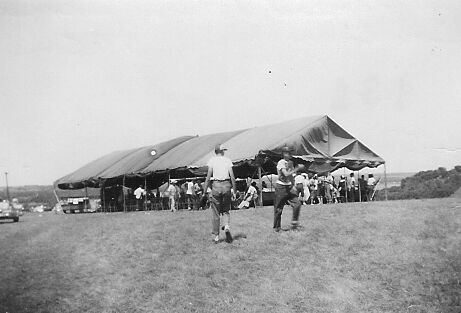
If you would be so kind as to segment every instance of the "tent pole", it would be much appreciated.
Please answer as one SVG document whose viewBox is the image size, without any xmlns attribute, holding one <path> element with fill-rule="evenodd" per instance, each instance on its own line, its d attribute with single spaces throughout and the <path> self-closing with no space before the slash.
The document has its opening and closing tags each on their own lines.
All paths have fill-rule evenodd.
<svg viewBox="0 0 461 313">
<path fill-rule="evenodd" d="M 384 176 L 385 192 L 385 200 L 388 201 L 388 196 L 387 181 L 387 176 L 386 163 L 382 164 L 384 165 Z"/>
<path fill-rule="evenodd" d="M 345 192 L 345 201 L 347 204 L 348 200 L 348 186 L 347 181 L 346 168 L 344 165 L 343 170 L 343 174 L 345 178 L 345 184 L 344 182 Z"/>
<path fill-rule="evenodd" d="M 105 188 L 104 184 L 105 185 L 103 181 L 102 188 L 102 194 L 103 202 L 102 200 L 103 204 L 103 210 L 104 214 L 106 212 L 105 197 Z"/>
<path fill-rule="evenodd" d="M 84 212 L 88 210 L 89 199 L 88 197 L 87 186 L 85 186 L 85 197 L 87 198 L 85 202 L 84 200 Z"/>
<path fill-rule="evenodd" d="M 123 177 L 122 189 L 123 197 L 123 203 L 124 211 L 126 214 L 126 204 L 125 189 L 125 174 Z"/>
<path fill-rule="evenodd" d="M 53 192 L 55 197 L 57 201 L 57 205 L 59 208 L 60 206 L 62 211 L 62 208 L 61 206 L 59 197 L 57 195 L 56 190 L 53 185 Z M 57 211 L 54 212 L 57 213 Z"/>
<path fill-rule="evenodd" d="M 358 187 L 359 193 L 359 202 L 362 202 L 361 195 L 361 191 L 360 176 L 360 171 L 357 171 L 357 180 L 359 187 L 358 185 L 359 189 Z"/>
<path fill-rule="evenodd" d="M 259 204 L 261 208 L 263 206 L 262 191 L 262 171 L 261 166 L 258 166 L 258 171 L 259 185 L 260 189 L 259 194 L 260 192 L 259 197 Z"/>
<path fill-rule="evenodd" d="M 147 179 L 145 176 L 144 187 L 145 187 L 144 190 L 145 188 L 144 205 L 144 210 L 147 211 Z"/>
</svg>

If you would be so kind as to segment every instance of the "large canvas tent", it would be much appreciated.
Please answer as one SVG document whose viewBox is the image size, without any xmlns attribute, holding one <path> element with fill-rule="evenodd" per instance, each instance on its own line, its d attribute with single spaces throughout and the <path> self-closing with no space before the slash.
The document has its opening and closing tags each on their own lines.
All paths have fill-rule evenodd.
<svg viewBox="0 0 461 313">
<path fill-rule="evenodd" d="M 140 183 L 155 188 L 171 178 L 179 178 L 205 176 L 207 168 L 206 164 L 210 157 L 214 155 L 214 146 L 220 142 L 228 147 L 227 156 L 232 159 L 237 178 L 254 177 L 256 172 L 275 173 L 275 165 L 281 154 L 281 148 L 286 145 L 294 146 L 294 162 L 305 164 L 310 172 L 320 172 L 331 171 L 344 167 L 355 171 L 367 167 L 374 168 L 385 163 L 383 159 L 350 134 L 327 116 L 302 117 L 281 123 L 247 129 L 201 136 L 184 136 L 154 145 L 111 153 L 96 160 L 57 180 L 54 185 L 64 189 L 76 189 L 86 187 L 100 187 L 121 184 L 131 187 Z"/>
</svg>

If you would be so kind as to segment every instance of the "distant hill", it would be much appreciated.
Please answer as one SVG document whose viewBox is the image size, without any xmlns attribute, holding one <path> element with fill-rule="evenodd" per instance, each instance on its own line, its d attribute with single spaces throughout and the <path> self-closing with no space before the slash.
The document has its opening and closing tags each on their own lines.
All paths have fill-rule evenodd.
<svg viewBox="0 0 461 313">
<path fill-rule="evenodd" d="M 29 185 L 27 186 L 19 186 L 9 187 L 10 199 L 17 198 L 19 202 L 23 204 L 34 203 L 45 203 L 52 206 L 56 203 L 56 199 L 53 192 L 53 185 Z M 0 199 L 6 199 L 6 188 L 0 188 Z"/>
<path fill-rule="evenodd" d="M 421 171 L 412 176 L 405 178 L 401 180 L 400 186 L 395 186 L 388 188 L 388 197 L 390 200 L 407 199 L 438 198 L 448 197 L 452 195 L 461 188 L 461 166 L 456 166 L 452 170 L 448 170 L 445 168 L 441 167 L 435 170 Z M 382 191 L 379 197 L 381 201 L 384 196 L 384 191 Z"/>
</svg>

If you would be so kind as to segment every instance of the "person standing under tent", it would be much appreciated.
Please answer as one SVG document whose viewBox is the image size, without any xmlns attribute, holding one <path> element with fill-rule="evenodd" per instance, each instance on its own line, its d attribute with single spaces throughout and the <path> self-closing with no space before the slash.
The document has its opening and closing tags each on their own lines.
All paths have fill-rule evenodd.
<svg viewBox="0 0 461 313">
<path fill-rule="evenodd" d="M 258 192 L 256 188 L 256 182 L 252 182 L 250 185 L 243 198 L 243 201 L 239 204 L 238 208 L 240 209 L 252 207 L 255 207 L 255 200 L 256 200 L 258 196 Z"/>
<path fill-rule="evenodd" d="M 192 181 L 187 181 L 186 184 L 186 196 L 188 208 L 189 211 L 192 210 L 195 204 L 194 193 L 194 185 Z"/>
<path fill-rule="evenodd" d="M 368 200 L 367 197 L 367 182 L 364 175 L 361 175 L 361 177 L 358 182 L 359 183 L 360 193 L 360 198 L 361 202 L 365 202 Z"/>
<path fill-rule="evenodd" d="M 146 195 L 146 191 L 143 189 L 141 183 L 138 188 L 134 191 L 134 194 L 136 199 L 137 207 L 137 211 L 138 211 L 142 210 L 144 199 L 143 197 Z"/>
<path fill-rule="evenodd" d="M 300 173 L 294 177 L 294 184 L 297 191 L 298 197 L 302 203 L 304 196 L 304 183 L 305 179 L 303 175 Z"/>
<path fill-rule="evenodd" d="M 318 198 L 318 176 L 319 175 L 315 174 L 314 175 L 310 181 L 311 197 L 310 203 L 314 205 L 316 200 L 318 204 L 320 202 Z"/>
<path fill-rule="evenodd" d="M 372 197 L 373 193 L 376 183 L 376 181 L 373 174 L 369 174 L 368 176 L 367 185 L 367 199 L 370 201 L 372 201 Z"/>
<path fill-rule="evenodd" d="M 176 182 L 175 180 L 171 180 L 169 186 L 167 190 L 168 192 L 169 202 L 169 206 L 171 211 L 174 212 L 177 210 L 176 206 L 177 190 L 176 185 L 175 187 Z"/>
<path fill-rule="evenodd" d="M 343 175 L 341 175 L 340 178 L 340 180 L 338 184 L 338 189 L 340 197 L 340 202 L 346 202 L 347 190 L 347 181 L 345 176 Z"/>
<path fill-rule="evenodd" d="M 304 195 L 303 199 L 302 199 L 305 204 L 308 204 L 308 202 L 310 198 L 310 191 L 309 187 L 310 183 L 309 177 L 307 173 L 303 173 L 302 175 L 304 176 L 303 187 Z"/>
<path fill-rule="evenodd" d="M 318 195 L 319 203 L 317 204 L 324 204 L 326 199 L 325 194 L 325 176 L 321 175 L 318 178 Z"/>
<path fill-rule="evenodd" d="M 281 219 L 284 206 L 288 201 L 293 209 L 292 221 L 291 222 L 292 229 L 296 229 L 299 225 L 299 216 L 301 205 L 295 185 L 294 176 L 300 171 L 304 169 L 304 165 L 297 165 L 295 168 L 291 159 L 293 148 L 286 146 L 282 150 L 283 157 L 277 164 L 277 169 L 278 179 L 276 183 L 275 190 L 274 215 L 274 221 L 273 228 L 275 232 L 279 232 L 281 229 Z"/>
<path fill-rule="evenodd" d="M 325 182 L 325 193 L 326 203 L 332 203 L 333 201 L 333 184 L 334 180 L 333 177 L 330 172 L 328 172 L 324 182 Z"/>
<path fill-rule="evenodd" d="M 208 190 L 211 181 L 211 188 L 210 203 L 212 218 L 212 233 L 214 236 L 214 242 L 219 243 L 220 217 L 222 214 L 225 218 L 224 230 L 226 235 L 226 241 L 231 243 L 232 239 L 230 231 L 230 212 L 232 197 L 235 196 L 236 187 L 236 182 L 234 174 L 232 161 L 224 155 L 227 148 L 221 144 L 217 144 L 215 148 L 215 156 L 208 161 L 208 171 L 204 187 L 204 190 Z"/>
<path fill-rule="evenodd" d="M 201 183 L 197 180 L 195 180 L 194 183 L 193 189 L 194 191 L 196 203 L 196 206 L 198 210 L 202 209 L 201 200 L 202 199 L 203 191 Z"/>
<path fill-rule="evenodd" d="M 351 202 L 355 202 L 356 200 L 357 188 L 357 184 L 355 180 L 354 174 L 352 171 L 350 174 L 350 178 L 348 182 L 348 201 Z"/>
</svg>

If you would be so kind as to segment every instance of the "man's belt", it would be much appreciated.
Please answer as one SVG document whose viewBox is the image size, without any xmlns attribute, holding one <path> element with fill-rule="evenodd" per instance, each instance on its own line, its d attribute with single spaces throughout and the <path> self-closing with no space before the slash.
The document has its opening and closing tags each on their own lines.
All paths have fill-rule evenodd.
<svg viewBox="0 0 461 313">
<path fill-rule="evenodd" d="M 230 178 L 226 179 L 211 179 L 211 181 L 221 182 L 230 181 Z"/>
</svg>

